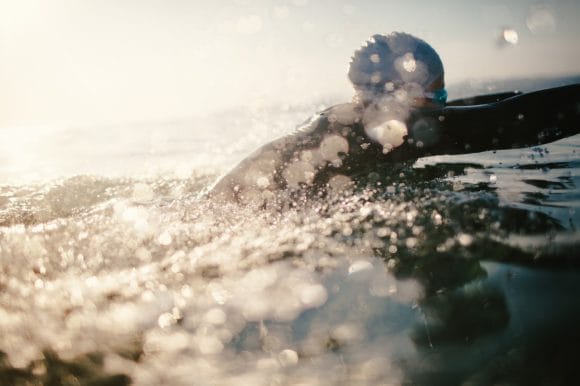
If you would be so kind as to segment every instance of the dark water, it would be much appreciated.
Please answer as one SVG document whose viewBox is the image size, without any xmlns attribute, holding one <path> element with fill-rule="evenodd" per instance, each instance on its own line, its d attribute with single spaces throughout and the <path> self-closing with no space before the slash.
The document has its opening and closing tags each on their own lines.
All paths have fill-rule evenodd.
<svg viewBox="0 0 580 386">
<path fill-rule="evenodd" d="M 199 168 L 188 178 L 158 177 L 137 178 L 85 175 L 36 183 L 1 186 L 0 194 L 0 384 L 203 385 L 207 384 L 296 385 L 356 384 L 479 385 L 569 385 L 580 376 L 576 362 L 580 333 L 580 264 L 576 252 L 580 246 L 580 135 L 538 148 L 428 158 L 373 173 L 354 191 L 320 200 L 290 202 L 282 212 L 213 203 L 198 196 L 218 175 Z"/>
</svg>

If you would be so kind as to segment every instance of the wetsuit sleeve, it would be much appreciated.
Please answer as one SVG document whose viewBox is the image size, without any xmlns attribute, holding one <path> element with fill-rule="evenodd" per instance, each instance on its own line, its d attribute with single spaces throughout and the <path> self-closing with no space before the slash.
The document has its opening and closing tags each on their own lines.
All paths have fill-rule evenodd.
<svg viewBox="0 0 580 386">
<path fill-rule="evenodd" d="M 576 134 L 580 132 L 580 85 L 574 85 L 529 93 L 516 96 L 491 104 L 466 107 L 448 107 L 439 112 L 430 112 L 431 119 L 439 122 L 439 138 L 437 145 L 427 149 L 434 154 L 452 154 L 492 150 L 528 147 L 543 144 Z"/>
<path fill-rule="evenodd" d="M 499 93 L 482 95 L 458 99 L 447 102 L 447 106 L 471 106 L 475 105 L 493 103 L 512 97 L 523 94 L 519 91 L 511 91 Z"/>
</svg>

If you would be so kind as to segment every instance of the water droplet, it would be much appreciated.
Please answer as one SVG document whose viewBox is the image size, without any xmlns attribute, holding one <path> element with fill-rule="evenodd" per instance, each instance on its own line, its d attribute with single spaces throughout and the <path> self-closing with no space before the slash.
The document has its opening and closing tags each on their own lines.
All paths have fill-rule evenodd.
<svg viewBox="0 0 580 386">
<path fill-rule="evenodd" d="M 218 308 L 213 308 L 208 311 L 204 314 L 203 320 L 207 323 L 215 325 L 223 325 L 226 321 L 227 317 L 225 313 L 222 309 Z"/>
<path fill-rule="evenodd" d="M 390 235 L 391 231 L 390 228 L 383 227 L 378 229 L 377 229 L 376 233 L 378 237 L 385 237 L 389 235 Z"/>
<path fill-rule="evenodd" d="M 369 270 L 372 270 L 373 266 L 372 263 L 369 262 L 365 260 L 357 260 L 350 265 L 348 269 L 348 274 L 350 275 L 361 272 Z"/>
<path fill-rule="evenodd" d="M 413 237 L 410 237 L 405 240 L 405 245 L 409 248 L 413 248 L 417 245 L 418 241 L 417 239 Z"/>
<path fill-rule="evenodd" d="M 167 232 L 164 232 L 158 236 L 157 240 L 160 245 L 168 246 L 169 245 L 172 243 L 172 239 L 171 235 Z"/>
<path fill-rule="evenodd" d="M 546 5 L 540 4 L 538 5 L 533 5 L 530 9 L 528 16 L 526 20 L 526 25 L 531 32 L 535 34 L 547 33 L 554 32 L 556 28 L 556 19 L 553 12 L 551 8 Z"/>
<path fill-rule="evenodd" d="M 135 252 L 135 256 L 140 260 L 145 262 L 150 261 L 152 256 L 150 252 L 147 248 L 143 247 L 139 247 Z"/>
<path fill-rule="evenodd" d="M 342 175 L 336 175 L 329 180 L 328 185 L 332 190 L 339 191 L 343 191 L 348 189 L 352 187 L 353 186 L 353 182 L 349 177 Z M 352 228 L 351 230 L 350 234 L 351 232 L 352 234 Z"/>
<path fill-rule="evenodd" d="M 515 45 L 517 44 L 519 40 L 519 36 L 517 32 L 513 29 L 509 28 L 505 28 L 502 32 L 501 38 L 502 37 L 504 43 L 509 43 L 507 44 Z"/>
<path fill-rule="evenodd" d="M 281 351 L 279 355 L 278 354 L 278 359 L 282 367 L 287 367 L 292 366 L 298 363 L 299 358 L 297 352 L 293 350 L 289 349 L 284 349 L 286 350 Z"/>
<path fill-rule="evenodd" d="M 224 348 L 223 344 L 217 337 L 213 336 L 201 336 L 197 338 L 197 344 L 199 351 L 203 354 L 217 354 L 221 352 Z"/>
<path fill-rule="evenodd" d="M 441 225 L 442 223 L 442 217 L 439 213 L 435 212 L 433 212 L 432 217 L 433 221 L 435 225 Z"/>
<path fill-rule="evenodd" d="M 322 305 L 326 302 L 328 295 L 325 287 L 319 284 L 309 285 L 302 288 L 299 294 L 300 301 L 308 308 L 314 308 L 318 307 Z"/>
<path fill-rule="evenodd" d="M 268 178 L 263 176 L 257 179 L 256 183 L 259 188 L 263 189 L 268 187 L 270 183 Z"/>
<path fill-rule="evenodd" d="M 404 56 L 404 59 L 402 63 L 403 65 L 404 70 L 408 72 L 414 72 L 417 68 L 417 63 L 415 59 L 414 58 L 413 54 L 409 53 Z"/>
<path fill-rule="evenodd" d="M 172 313 L 167 312 L 162 314 L 158 317 L 158 324 L 160 328 L 167 328 L 174 324 L 175 320 Z"/>
<path fill-rule="evenodd" d="M 344 324 L 332 329 L 331 334 L 332 338 L 338 341 L 343 344 L 352 342 L 360 339 L 362 334 L 358 326 L 351 324 Z"/>
<path fill-rule="evenodd" d="M 326 160 L 332 162 L 340 159 L 339 153 L 349 153 L 349 145 L 347 140 L 341 136 L 337 135 L 332 135 L 325 137 L 321 143 L 319 148 L 321 156 Z"/>
<path fill-rule="evenodd" d="M 283 171 L 283 175 L 289 187 L 298 187 L 302 183 L 310 184 L 313 181 L 316 171 L 312 165 L 308 162 L 302 161 L 298 161 L 291 164 Z"/>
<path fill-rule="evenodd" d="M 383 153 L 388 153 L 394 148 L 404 144 L 404 138 L 408 133 L 405 123 L 401 121 L 393 119 L 373 125 L 365 128 L 366 133 L 373 139 L 379 142 L 383 147 Z"/>
<path fill-rule="evenodd" d="M 470 246 L 473 241 L 473 236 L 466 234 L 465 234 L 462 233 L 457 236 L 457 239 L 460 245 L 465 247 L 466 246 Z"/>
<path fill-rule="evenodd" d="M 374 72 L 371 76 L 370 81 L 371 79 L 371 83 L 375 84 L 379 84 L 377 83 L 381 82 L 381 73 L 379 72 Z"/>
</svg>

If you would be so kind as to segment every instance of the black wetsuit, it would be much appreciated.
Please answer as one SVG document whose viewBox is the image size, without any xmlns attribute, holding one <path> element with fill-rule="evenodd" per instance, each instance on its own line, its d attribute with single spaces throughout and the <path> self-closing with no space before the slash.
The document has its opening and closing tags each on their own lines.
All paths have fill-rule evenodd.
<svg viewBox="0 0 580 386">
<path fill-rule="evenodd" d="M 292 188 L 316 188 L 325 186 L 333 177 L 342 176 L 356 182 L 359 177 L 374 172 L 382 173 L 395 163 L 432 155 L 472 153 L 481 151 L 535 146 L 580 133 L 580 84 L 522 94 L 510 93 L 483 96 L 450 102 L 447 107 L 435 109 L 411 109 L 406 120 L 407 134 L 400 145 L 385 153 L 384 146 L 369 137 L 362 122 L 365 108 L 359 105 L 349 104 L 334 106 L 322 112 L 294 133 L 263 146 L 243 161 L 215 185 L 211 193 L 215 193 L 225 198 L 243 201 L 244 196 L 262 199 L 263 193 Z M 330 149 L 336 152 L 336 156 L 328 155 Z"/>
<path fill-rule="evenodd" d="M 478 152 L 490 150 L 530 147 L 554 141 L 580 132 L 580 84 L 561 87 L 512 96 L 497 102 L 470 106 L 456 106 L 452 103 L 441 111 L 426 111 L 419 114 L 425 119 L 437 120 L 442 116 L 440 140 L 428 151 L 438 154 L 452 154 Z"/>
</svg>

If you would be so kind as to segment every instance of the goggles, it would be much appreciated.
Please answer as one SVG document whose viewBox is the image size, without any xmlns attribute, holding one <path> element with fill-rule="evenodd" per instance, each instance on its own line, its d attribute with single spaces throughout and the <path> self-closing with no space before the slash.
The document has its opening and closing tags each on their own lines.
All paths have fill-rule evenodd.
<svg viewBox="0 0 580 386">
<path fill-rule="evenodd" d="M 448 96 L 447 92 L 445 88 L 441 88 L 433 92 L 424 92 L 423 94 L 426 99 L 428 99 L 434 103 L 440 105 L 445 105 Z"/>
<path fill-rule="evenodd" d="M 428 92 L 424 91 L 422 94 L 424 98 L 428 100 L 432 103 L 443 107 L 446 103 L 448 95 L 445 88 L 441 88 L 432 92 Z M 377 96 L 385 95 L 385 89 L 384 85 L 379 83 L 380 84 L 366 84 L 359 88 L 371 99 Z M 397 88 L 396 84 L 393 88 Z"/>
</svg>

